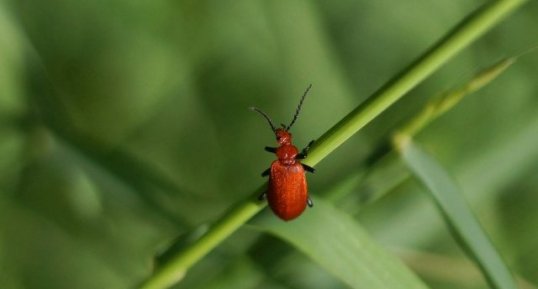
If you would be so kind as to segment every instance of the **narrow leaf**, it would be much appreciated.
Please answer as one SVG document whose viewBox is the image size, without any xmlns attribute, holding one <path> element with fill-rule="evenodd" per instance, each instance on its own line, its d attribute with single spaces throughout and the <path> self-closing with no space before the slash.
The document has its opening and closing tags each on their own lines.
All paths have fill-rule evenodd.
<svg viewBox="0 0 538 289">
<path fill-rule="evenodd" d="M 490 83 L 500 75 L 515 62 L 516 58 L 512 57 L 513 58 L 506 58 L 482 70 L 466 83 L 459 87 L 449 91 L 433 99 L 425 106 L 423 110 L 416 115 L 398 130 L 403 134 L 413 136 L 414 136 L 430 123 L 447 112 L 460 102 L 464 97 L 473 93 Z"/>
<path fill-rule="evenodd" d="M 291 222 L 284 222 L 269 214 L 265 214 L 252 222 L 251 226 L 272 234 L 286 241 L 324 268 L 340 280 L 352 288 L 367 289 L 405 288 L 409 289 L 427 288 L 420 279 L 395 257 L 391 255 L 368 235 L 357 222 L 348 215 L 336 209 L 327 202 L 317 199 L 314 208 L 305 212 L 300 218 Z"/>
<path fill-rule="evenodd" d="M 478 221 L 469 208 L 460 190 L 444 169 L 431 157 L 418 146 L 409 138 L 401 138 L 397 141 L 398 149 L 404 161 L 414 174 L 427 188 L 443 216 L 445 221 L 450 228 L 456 239 L 468 254 L 476 263 L 480 268 L 491 287 L 499 289 L 516 289 L 517 285 L 511 273 Z"/>
</svg>

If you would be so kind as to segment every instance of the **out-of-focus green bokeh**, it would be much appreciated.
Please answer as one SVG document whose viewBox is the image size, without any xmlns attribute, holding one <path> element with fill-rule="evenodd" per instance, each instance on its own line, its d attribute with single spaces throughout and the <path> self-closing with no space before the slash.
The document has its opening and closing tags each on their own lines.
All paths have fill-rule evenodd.
<svg viewBox="0 0 538 289">
<path fill-rule="evenodd" d="M 247 109 L 254 105 L 263 109 L 277 122 L 289 123 L 299 98 L 309 83 L 314 84 L 294 129 L 294 142 L 301 147 L 322 134 L 485 1 L 388 1 L 117 1 L 4 0 L 0 2 L 0 288 L 132 288 L 151 273 L 153 255 L 178 236 L 220 217 L 228 208 L 254 191 L 264 181 L 259 175 L 274 158 L 262 150 L 275 139 L 263 118 Z M 505 74 L 428 127 L 418 139 L 452 172 L 500 252 L 519 277 L 538 285 L 538 51 L 523 55 Z M 426 100 L 471 78 L 480 68 L 538 45 L 538 2 L 533 0 L 466 50 L 317 166 L 317 173 L 309 178 L 311 194 L 321 194 L 355 171 L 393 129 L 421 109 Z M 433 288 L 486 288 L 481 276 L 472 272 L 467 275 L 448 272 L 453 264 L 470 267 L 437 214 L 435 219 L 420 217 L 435 209 L 416 182 L 408 181 L 358 215 L 376 239 L 396 251 Z M 239 232 L 195 266 L 178 288 L 345 288 L 343 284 L 298 253 L 288 254 L 278 268 L 269 268 L 246 251 L 259 233 L 246 229 Z"/>
</svg>

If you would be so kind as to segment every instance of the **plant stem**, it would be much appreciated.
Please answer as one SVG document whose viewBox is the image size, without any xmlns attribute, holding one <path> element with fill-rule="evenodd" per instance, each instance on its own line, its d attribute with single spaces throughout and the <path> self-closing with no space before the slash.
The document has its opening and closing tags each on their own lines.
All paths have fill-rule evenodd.
<svg viewBox="0 0 538 289">
<path fill-rule="evenodd" d="M 140 288 L 151 289 L 166 288 L 181 280 L 184 276 L 189 268 L 203 257 L 223 240 L 229 236 L 245 223 L 253 216 L 266 206 L 265 202 L 255 201 L 255 198 L 250 197 L 239 203 L 218 221 L 211 226 L 205 234 L 189 246 L 184 248 L 174 256 L 168 262 L 157 268 L 156 273 L 144 282 Z M 256 195 L 260 193 L 265 189 L 266 183 L 256 191 Z"/>
<path fill-rule="evenodd" d="M 360 105 L 323 135 L 315 144 L 304 163 L 314 166 L 354 134 L 386 109 L 465 47 L 504 18 L 527 0 L 500 0 L 489 2 L 464 20 L 422 56 L 384 86 L 366 101 Z M 212 226 L 207 233 L 194 243 L 180 251 L 167 262 L 161 266 L 142 284 L 141 288 L 148 289 L 166 288 L 179 281 L 190 267 L 198 261 L 262 209 L 266 205 L 255 201 L 256 197 L 252 196 L 243 201 Z M 256 196 L 266 187 L 264 186 L 257 190 Z"/>
<path fill-rule="evenodd" d="M 439 117 L 452 108 L 457 104 L 466 96 L 473 93 L 488 84 L 507 69 L 511 65 L 515 62 L 515 58 L 506 58 L 480 72 L 464 85 L 448 92 L 442 95 L 441 97 L 432 99 L 424 108 L 422 111 L 417 114 L 409 121 L 398 130 L 398 133 L 411 136 L 415 136 L 419 132 L 427 125 Z"/>
<path fill-rule="evenodd" d="M 364 102 L 356 108 L 320 138 L 314 145 L 305 164 L 315 165 L 349 138 L 419 83 L 431 74 L 452 57 L 504 18 L 527 0 L 500 0 L 489 2 L 466 18 L 429 50 Z"/>
</svg>

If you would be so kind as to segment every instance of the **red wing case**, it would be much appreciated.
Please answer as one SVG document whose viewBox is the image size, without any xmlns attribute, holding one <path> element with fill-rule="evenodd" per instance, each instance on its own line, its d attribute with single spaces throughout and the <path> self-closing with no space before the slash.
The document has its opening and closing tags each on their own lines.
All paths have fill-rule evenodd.
<svg viewBox="0 0 538 289">
<path fill-rule="evenodd" d="M 278 161 L 274 161 L 271 166 L 269 185 L 267 196 L 269 205 L 272 210 L 277 216 L 286 221 L 291 220 L 299 216 L 306 208 L 308 196 L 305 172 L 301 164 L 298 162 L 292 165 L 283 165 Z"/>
</svg>

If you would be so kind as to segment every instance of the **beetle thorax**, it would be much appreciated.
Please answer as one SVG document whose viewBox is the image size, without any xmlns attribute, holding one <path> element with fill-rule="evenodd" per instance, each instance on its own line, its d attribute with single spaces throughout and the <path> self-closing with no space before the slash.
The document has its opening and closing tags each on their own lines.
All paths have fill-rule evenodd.
<svg viewBox="0 0 538 289">
<path fill-rule="evenodd" d="M 296 160 L 297 159 L 295 159 L 298 153 L 298 149 L 295 146 L 291 145 L 283 145 L 279 147 L 278 147 L 276 152 L 279 162 L 285 165 L 290 165 L 295 164 Z"/>
</svg>

